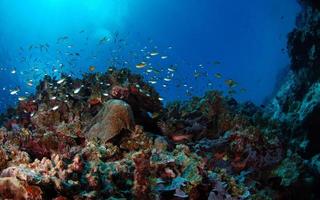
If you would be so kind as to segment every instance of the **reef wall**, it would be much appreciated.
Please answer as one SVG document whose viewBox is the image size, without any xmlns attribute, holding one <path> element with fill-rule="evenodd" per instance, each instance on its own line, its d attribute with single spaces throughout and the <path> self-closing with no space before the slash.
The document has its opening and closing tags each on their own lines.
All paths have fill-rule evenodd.
<svg viewBox="0 0 320 200">
<path fill-rule="evenodd" d="M 320 136 L 319 132 L 320 128 L 320 47 L 320 10 L 319 1 L 313 0 L 301 0 L 302 11 L 298 16 L 296 22 L 296 28 L 288 35 L 288 50 L 291 60 L 291 71 L 285 83 L 280 89 L 278 93 L 269 106 L 269 110 L 272 114 L 274 119 L 277 119 L 283 122 L 284 132 L 291 137 L 303 139 L 307 140 L 309 144 L 307 145 L 303 155 L 307 158 L 309 158 L 320 152 Z"/>
</svg>

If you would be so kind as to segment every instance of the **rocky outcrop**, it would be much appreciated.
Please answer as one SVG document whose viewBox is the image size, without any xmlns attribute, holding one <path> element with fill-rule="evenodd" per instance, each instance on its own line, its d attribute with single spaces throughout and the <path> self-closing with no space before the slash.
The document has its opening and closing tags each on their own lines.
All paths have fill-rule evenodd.
<svg viewBox="0 0 320 200">
<path fill-rule="evenodd" d="M 130 105 L 125 102 L 121 100 L 112 99 L 106 102 L 101 110 L 92 121 L 93 123 L 86 135 L 89 138 L 98 138 L 103 141 L 107 141 L 121 133 L 122 130 L 129 130 L 133 131 L 135 126 L 133 114 Z"/>
<path fill-rule="evenodd" d="M 319 1 L 311 0 L 301 0 L 300 2 L 303 8 L 296 21 L 296 28 L 288 35 L 288 50 L 291 60 L 291 71 L 288 76 L 286 81 L 280 89 L 277 94 L 268 107 L 273 119 L 280 120 L 285 136 L 292 137 L 307 138 L 309 144 L 305 149 L 303 156 L 309 158 L 320 152 L 320 147 L 318 144 L 320 141 L 320 134 L 317 133 L 320 128 L 320 95 L 320 18 Z"/>
</svg>

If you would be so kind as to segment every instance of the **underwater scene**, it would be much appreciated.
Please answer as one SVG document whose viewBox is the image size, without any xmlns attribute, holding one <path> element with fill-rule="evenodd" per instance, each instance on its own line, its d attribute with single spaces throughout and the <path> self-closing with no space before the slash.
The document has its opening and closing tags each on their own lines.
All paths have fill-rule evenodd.
<svg viewBox="0 0 320 200">
<path fill-rule="evenodd" d="M 24 0 L 0 0 L 0 199 L 27 200 L 132 200 L 288 200 L 293 199 L 320 200 L 320 0 Z"/>
</svg>

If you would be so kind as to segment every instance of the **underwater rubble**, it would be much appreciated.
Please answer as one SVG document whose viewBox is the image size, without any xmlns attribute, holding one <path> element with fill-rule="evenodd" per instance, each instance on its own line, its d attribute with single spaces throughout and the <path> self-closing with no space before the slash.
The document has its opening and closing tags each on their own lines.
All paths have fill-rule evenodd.
<svg viewBox="0 0 320 200">
<path fill-rule="evenodd" d="M 106 73 L 85 73 L 82 78 L 74 78 L 64 75 L 58 80 L 46 75 L 38 86 L 36 93 L 1 115 L 0 142 L 0 199 L 53 199 L 57 200 L 74 199 L 202 199 L 215 200 L 230 199 L 319 199 L 320 155 L 319 136 L 320 124 L 320 10 L 317 1 L 300 0 L 304 8 L 297 19 L 297 27 L 289 34 L 288 47 L 292 63 L 291 71 L 275 98 L 265 107 L 259 107 L 250 102 L 240 103 L 229 96 L 223 96 L 219 91 L 209 91 L 202 97 L 194 97 L 187 101 L 170 102 L 165 107 L 159 99 L 159 94 L 139 76 L 126 69 L 109 68 Z"/>
</svg>

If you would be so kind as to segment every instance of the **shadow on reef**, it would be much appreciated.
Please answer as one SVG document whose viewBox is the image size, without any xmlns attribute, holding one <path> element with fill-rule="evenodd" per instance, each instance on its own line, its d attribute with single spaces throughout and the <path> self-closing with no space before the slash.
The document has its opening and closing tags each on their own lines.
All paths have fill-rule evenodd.
<svg viewBox="0 0 320 200">
<path fill-rule="evenodd" d="M 297 17 L 297 27 L 289 34 L 288 47 L 292 63 L 287 80 L 280 88 L 277 94 L 265 108 L 258 107 L 249 102 L 239 103 L 230 97 L 224 97 L 217 91 L 209 91 L 202 97 L 196 97 L 184 102 L 172 102 L 164 107 L 159 100 L 159 94 L 138 75 L 132 74 L 129 70 L 110 68 L 105 74 L 95 73 L 86 74 L 79 80 L 64 75 L 59 81 L 46 75 L 37 88 L 36 94 L 21 102 L 1 116 L 3 126 L 0 130 L 0 198 L 23 199 L 53 199 L 57 200 L 74 199 L 161 199 L 165 200 L 188 199 L 230 200 L 241 199 L 319 199 L 320 161 L 320 121 L 320 13 L 318 1 L 300 0 L 303 7 L 302 13 Z"/>
</svg>

